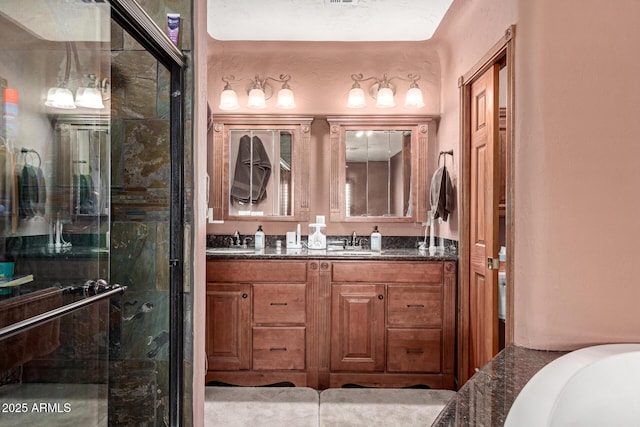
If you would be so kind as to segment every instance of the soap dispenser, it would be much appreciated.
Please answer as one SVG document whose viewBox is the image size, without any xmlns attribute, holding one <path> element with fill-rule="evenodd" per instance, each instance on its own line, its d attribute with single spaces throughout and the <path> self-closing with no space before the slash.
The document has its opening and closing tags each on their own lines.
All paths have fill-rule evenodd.
<svg viewBox="0 0 640 427">
<path fill-rule="evenodd" d="M 255 234 L 255 241 L 254 239 L 255 245 L 255 249 L 257 250 L 264 249 L 265 247 L 265 235 L 262 229 L 262 225 L 259 225 L 257 230 Z"/>
<path fill-rule="evenodd" d="M 370 236 L 370 246 L 372 251 L 380 252 L 381 250 L 381 234 L 378 230 L 378 226 L 375 226 L 373 231 Z"/>
<path fill-rule="evenodd" d="M 316 222 L 312 224 L 309 224 L 309 227 L 316 230 L 309 236 L 307 245 L 310 250 L 326 250 L 326 235 L 324 235 L 321 229 L 326 227 L 325 220 L 325 216 L 316 216 Z"/>
</svg>

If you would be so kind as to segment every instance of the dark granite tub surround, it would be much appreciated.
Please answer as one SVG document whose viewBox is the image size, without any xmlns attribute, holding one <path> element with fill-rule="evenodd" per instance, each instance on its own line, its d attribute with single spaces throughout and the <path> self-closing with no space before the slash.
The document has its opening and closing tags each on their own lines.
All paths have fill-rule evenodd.
<svg viewBox="0 0 640 427">
<path fill-rule="evenodd" d="M 545 351 L 528 349 L 512 345 L 503 350 L 469 380 L 463 386 L 452 400 L 448 403 L 434 422 L 431 427 L 503 426 L 508 413 L 517 396 L 528 381 L 541 369 L 549 363 L 567 353 L 559 351 Z"/>
</svg>

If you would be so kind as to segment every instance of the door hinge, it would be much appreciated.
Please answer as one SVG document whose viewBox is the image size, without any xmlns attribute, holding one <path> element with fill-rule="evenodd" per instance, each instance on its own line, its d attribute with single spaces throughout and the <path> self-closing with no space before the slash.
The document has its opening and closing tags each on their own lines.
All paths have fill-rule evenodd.
<svg viewBox="0 0 640 427">
<path fill-rule="evenodd" d="M 489 257 L 488 259 L 487 257 L 487 269 L 490 270 L 498 270 L 500 266 L 500 263 L 499 258 L 493 258 Z"/>
</svg>

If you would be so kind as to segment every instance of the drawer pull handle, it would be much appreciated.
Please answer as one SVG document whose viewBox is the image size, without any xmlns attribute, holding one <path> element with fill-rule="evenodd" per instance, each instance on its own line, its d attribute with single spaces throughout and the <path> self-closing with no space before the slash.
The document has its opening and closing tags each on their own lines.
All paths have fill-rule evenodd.
<svg viewBox="0 0 640 427">
<path fill-rule="evenodd" d="M 406 353 L 409 354 L 423 354 L 424 352 L 424 350 L 422 349 L 406 349 Z"/>
<path fill-rule="evenodd" d="M 407 304 L 407 307 L 410 308 L 424 308 L 424 304 Z"/>
<path fill-rule="evenodd" d="M 273 302 L 269 304 L 272 306 L 285 306 L 289 305 L 285 302 Z"/>
<path fill-rule="evenodd" d="M 247 293 L 243 293 L 242 296 L 243 300 L 244 299 L 248 298 L 248 294 Z"/>
<path fill-rule="evenodd" d="M 281 351 L 287 351 L 287 348 L 285 347 L 281 347 L 277 348 L 270 348 L 271 353 L 272 352 Z"/>
<path fill-rule="evenodd" d="M 381 294 L 379 294 L 378 297 L 379 300 L 383 300 L 384 298 L 385 297 Z"/>
</svg>

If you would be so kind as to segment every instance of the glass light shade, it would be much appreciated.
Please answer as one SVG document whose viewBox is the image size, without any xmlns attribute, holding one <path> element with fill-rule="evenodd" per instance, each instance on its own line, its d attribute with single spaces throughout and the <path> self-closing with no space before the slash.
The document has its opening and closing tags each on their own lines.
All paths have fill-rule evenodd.
<svg viewBox="0 0 640 427">
<path fill-rule="evenodd" d="M 236 110 L 240 108 L 238 101 L 236 92 L 231 89 L 224 89 L 221 94 L 219 108 L 222 110 Z"/>
<path fill-rule="evenodd" d="M 407 91 L 405 101 L 405 107 L 420 108 L 425 106 L 423 99 L 423 95 L 421 89 L 418 87 L 412 87 Z"/>
<path fill-rule="evenodd" d="M 287 88 L 283 88 L 279 90 L 278 95 L 276 107 L 283 109 L 292 109 L 296 107 L 293 93 L 291 89 Z"/>
<path fill-rule="evenodd" d="M 247 107 L 257 109 L 262 109 L 266 108 L 266 102 L 264 90 L 255 88 L 250 90 L 248 102 Z"/>
<path fill-rule="evenodd" d="M 45 105 L 51 107 L 65 109 L 75 109 L 76 107 L 74 102 L 74 98 L 72 92 L 68 89 L 60 87 L 49 89 Z"/>
<path fill-rule="evenodd" d="M 362 108 L 366 106 L 365 94 L 363 89 L 360 87 L 355 87 L 350 90 L 348 97 L 347 106 L 349 108 Z"/>
<path fill-rule="evenodd" d="M 381 108 L 391 108 L 395 106 L 394 96 L 391 88 L 387 87 L 383 87 L 378 90 L 377 97 L 376 107 Z"/>
<path fill-rule="evenodd" d="M 85 88 L 81 87 L 76 91 L 76 95 L 75 106 L 82 107 L 94 109 L 103 109 L 104 106 L 101 94 L 99 90 L 95 88 L 90 87 Z"/>
</svg>

